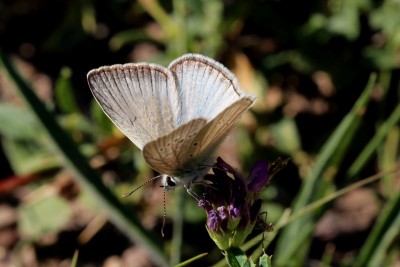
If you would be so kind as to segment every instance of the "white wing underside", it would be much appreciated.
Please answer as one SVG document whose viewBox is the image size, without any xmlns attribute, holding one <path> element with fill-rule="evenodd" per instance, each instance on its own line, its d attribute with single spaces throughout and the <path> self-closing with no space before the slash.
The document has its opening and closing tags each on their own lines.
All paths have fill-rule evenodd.
<svg viewBox="0 0 400 267">
<path fill-rule="evenodd" d="M 226 109 L 241 99 L 247 99 L 246 109 L 238 115 L 239 117 L 254 101 L 254 97 L 243 93 L 234 75 L 220 63 L 200 55 L 192 54 L 187 54 L 175 60 L 166 68 L 156 64 L 142 63 L 106 66 L 90 71 L 87 76 L 90 88 L 94 96 L 104 111 L 114 123 L 140 150 L 147 144 L 171 133 L 179 127 L 196 119 L 202 119 L 206 122 L 210 122 Z"/>
<path fill-rule="evenodd" d="M 137 64 L 131 64 L 107 66 L 93 70 L 88 73 L 88 79 L 89 85 L 94 96 L 104 111 L 114 123 L 138 148 L 142 149 L 145 144 L 171 132 L 176 128 L 177 115 L 179 111 L 178 96 L 177 89 L 171 71 L 163 67 L 152 64 L 141 63 Z"/>
</svg>

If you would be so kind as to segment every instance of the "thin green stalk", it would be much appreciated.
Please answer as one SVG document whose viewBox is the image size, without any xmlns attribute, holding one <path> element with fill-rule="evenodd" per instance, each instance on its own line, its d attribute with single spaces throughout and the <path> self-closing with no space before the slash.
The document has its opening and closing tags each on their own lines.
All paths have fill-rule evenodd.
<svg viewBox="0 0 400 267">
<path fill-rule="evenodd" d="M 360 255 L 361 262 L 358 266 L 366 266 L 371 267 L 378 266 L 383 266 L 388 253 L 390 247 L 395 241 L 398 238 L 400 226 L 400 214 L 398 211 L 400 207 L 399 193 L 393 202 L 386 207 L 387 211 L 381 213 L 387 214 L 377 225 L 378 230 L 374 233 L 374 237 L 370 239 L 373 241 L 367 243 L 366 247 L 369 248 L 373 248 L 372 254 L 371 252 L 368 257 L 364 258 L 361 256 L 369 254 L 367 249 Z M 367 246 L 374 243 L 374 247 Z M 367 265 L 364 265 L 364 262 L 368 262 Z M 376 239 L 377 241 L 371 239 Z"/>
<path fill-rule="evenodd" d="M 163 29 L 167 40 L 176 35 L 179 31 L 179 29 L 170 16 L 163 8 L 159 3 L 157 0 L 138 0 L 138 1 L 142 6 L 158 23 Z"/>
<path fill-rule="evenodd" d="M 316 199 L 324 195 L 326 191 L 333 186 L 332 181 L 334 175 L 331 174 L 340 162 L 350 142 L 354 136 L 357 124 L 361 120 L 363 113 L 370 98 L 371 93 L 376 80 L 376 74 L 372 74 L 365 89 L 350 111 L 344 118 L 328 140 L 322 148 L 311 174 L 305 181 L 293 205 L 293 211 L 296 212 L 311 203 Z M 305 247 L 309 244 L 310 240 L 307 236 L 311 234 L 315 220 L 310 213 L 308 216 L 304 216 L 293 224 L 292 224 L 283 231 L 278 242 L 275 259 L 278 265 L 286 266 L 299 265 L 303 260 L 304 254 L 299 253 L 300 249 Z"/>
<path fill-rule="evenodd" d="M 171 242 L 171 253 L 170 264 L 171 266 L 176 265 L 181 261 L 182 248 L 183 238 L 183 228 L 184 214 L 183 212 L 185 208 L 185 201 L 186 193 L 183 187 L 181 187 L 176 189 L 175 195 L 175 204 L 173 220 L 173 234 Z"/>
<path fill-rule="evenodd" d="M 207 253 L 204 253 L 200 254 L 190 259 L 180 263 L 174 266 L 177 267 L 189 266 L 189 264 L 209 254 Z"/>
<path fill-rule="evenodd" d="M 262 246 L 267 246 L 276 236 L 282 228 L 304 216 L 313 212 L 324 205 L 331 201 L 336 199 L 345 194 L 381 179 L 390 174 L 395 174 L 400 172 L 400 166 L 395 168 L 388 171 L 381 172 L 357 182 L 350 185 L 310 204 L 306 206 L 297 212 L 290 215 L 290 211 L 288 210 L 283 214 L 278 222 L 274 227 L 274 231 L 266 234 L 266 241 L 263 242 Z M 262 233 L 253 238 L 244 244 L 241 248 L 246 251 L 255 245 L 259 244 L 261 239 L 263 238 L 264 233 Z M 262 248 L 260 245 L 252 257 L 252 258 L 256 258 L 260 256 L 262 252 Z M 389 206 L 398 207 L 400 210 L 400 202 Z M 212 267 L 219 267 L 224 266 L 219 263 Z M 370 255 L 372 254 L 370 251 L 365 254 Z"/>
<path fill-rule="evenodd" d="M 73 257 L 71 261 L 71 267 L 76 267 L 78 262 L 79 251 L 78 253 L 77 249 L 74 253 Z"/>
<path fill-rule="evenodd" d="M 399 167 L 394 169 L 386 172 L 381 172 L 365 179 L 361 180 L 331 194 L 310 204 L 299 210 L 288 219 L 285 223 L 288 224 L 306 215 L 307 214 L 311 213 L 318 208 L 331 201 L 338 198 L 343 195 L 348 193 L 356 189 L 380 179 L 386 175 L 399 172 L 400 171 Z"/>
<path fill-rule="evenodd" d="M 188 52 L 188 43 L 187 20 L 187 4 L 185 0 L 173 0 L 174 14 L 174 20 L 177 26 L 179 24 L 179 32 L 174 36 L 172 41 L 168 43 L 168 49 L 171 55 L 175 56 L 179 56 L 183 54 Z"/>
<path fill-rule="evenodd" d="M 79 181 L 87 187 L 100 202 L 99 205 L 106 207 L 114 223 L 133 241 L 140 243 L 144 246 L 155 261 L 162 266 L 168 266 L 167 262 L 163 253 L 161 243 L 158 239 L 142 227 L 140 223 L 131 211 L 127 210 L 102 182 L 98 174 L 88 165 L 87 160 L 78 150 L 75 143 L 71 139 L 58 124 L 51 113 L 46 109 L 44 104 L 40 101 L 33 91 L 22 78 L 13 66 L 7 55 L 0 50 L 0 63 L 4 71 L 15 84 L 18 91 L 26 103 L 27 107 L 31 109 L 32 113 L 41 125 L 58 152 L 57 156 L 60 156 L 67 166 L 75 175 Z"/>
<path fill-rule="evenodd" d="M 389 199 L 381 213 L 379 214 L 378 219 L 374 226 L 370 234 L 360 252 L 357 258 L 354 266 L 380 266 L 383 261 L 388 248 L 393 240 L 398 236 L 400 227 L 400 191 Z M 396 169 L 399 170 L 399 167 Z"/>
<path fill-rule="evenodd" d="M 400 121 L 400 103 L 389 117 L 379 128 L 377 132 L 367 145 L 364 148 L 360 153 L 349 169 L 346 175 L 347 178 L 350 179 L 354 178 L 359 173 L 362 168 L 368 161 L 375 152 L 378 146 L 382 143 L 383 139 L 387 136 L 388 132 Z"/>
</svg>

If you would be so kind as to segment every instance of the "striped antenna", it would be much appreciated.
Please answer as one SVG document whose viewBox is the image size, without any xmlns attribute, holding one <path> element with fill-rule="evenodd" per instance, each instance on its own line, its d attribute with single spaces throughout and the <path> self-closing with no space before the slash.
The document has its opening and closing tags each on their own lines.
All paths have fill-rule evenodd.
<svg viewBox="0 0 400 267">
<path fill-rule="evenodd" d="M 164 175 L 160 175 L 156 176 L 150 179 L 139 186 L 133 190 L 128 193 L 125 194 L 121 197 L 128 197 L 138 190 L 139 189 L 151 182 L 163 176 Z"/>
<path fill-rule="evenodd" d="M 163 220 L 161 230 L 161 234 L 164 239 L 165 234 L 164 236 L 164 229 L 166 222 L 166 189 L 164 186 L 163 193 Z"/>
</svg>

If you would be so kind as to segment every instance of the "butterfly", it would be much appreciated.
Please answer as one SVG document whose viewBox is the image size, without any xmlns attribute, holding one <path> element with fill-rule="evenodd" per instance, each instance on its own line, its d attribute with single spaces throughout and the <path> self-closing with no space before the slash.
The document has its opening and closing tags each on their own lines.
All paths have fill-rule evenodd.
<svg viewBox="0 0 400 267">
<path fill-rule="evenodd" d="M 172 188 L 177 185 L 183 185 L 192 196 L 192 184 L 200 183 L 208 172 L 214 161 L 213 155 L 220 144 L 240 118 L 250 107 L 255 102 L 255 97 L 243 92 L 234 74 L 220 63 L 203 55 L 195 54 L 186 54 L 176 59 L 166 68 L 157 64 L 147 63 L 133 63 L 104 66 L 90 71 L 87 76 L 88 83 L 93 95 L 103 110 L 112 121 L 142 152 L 145 160 L 151 168 L 162 174 L 165 188 Z"/>
</svg>

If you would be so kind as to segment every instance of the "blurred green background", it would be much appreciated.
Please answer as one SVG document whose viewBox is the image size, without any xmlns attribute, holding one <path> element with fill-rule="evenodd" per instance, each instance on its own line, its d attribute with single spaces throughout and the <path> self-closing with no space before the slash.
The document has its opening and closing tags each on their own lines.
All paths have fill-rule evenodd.
<svg viewBox="0 0 400 267">
<path fill-rule="evenodd" d="M 128 199 L 120 196 L 156 175 L 145 163 L 140 152 L 112 124 L 94 101 L 86 81 L 87 71 L 105 65 L 145 61 L 167 66 L 173 59 L 188 52 L 204 54 L 221 62 L 235 73 L 244 90 L 257 96 L 258 100 L 221 147 L 219 155 L 246 175 L 254 162 L 261 159 L 291 158 L 289 165 L 277 175 L 262 195 L 267 221 L 276 225 L 275 230 L 262 236 L 263 229 L 259 227 L 246 249 L 249 254 L 257 255 L 263 241 L 266 252 L 273 257 L 273 266 L 398 266 L 400 262 L 400 177 L 398 172 L 400 129 L 400 1 L 342 0 L 320 1 L 261 0 L 253 1 L 227 0 L 162 1 L 150 0 L 87 1 L 1 0 L 0 5 L 0 252 L 0 263 L 4 266 L 70 266 L 75 251 L 79 251 L 76 266 L 172 266 L 203 253 L 209 253 L 187 266 L 223 266 L 223 257 L 206 235 L 205 216 L 194 200 L 179 189 L 167 193 L 166 238 L 161 238 L 160 231 L 163 218 L 163 192 L 158 183 L 148 184 Z M 379 174 L 363 186 L 359 183 L 374 174 Z"/>
</svg>

